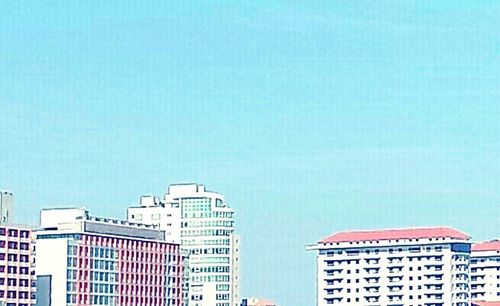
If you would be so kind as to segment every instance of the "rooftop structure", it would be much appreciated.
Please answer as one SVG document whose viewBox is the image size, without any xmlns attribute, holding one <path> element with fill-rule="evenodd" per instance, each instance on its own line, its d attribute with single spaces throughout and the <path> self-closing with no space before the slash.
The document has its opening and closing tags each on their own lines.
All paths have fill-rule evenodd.
<svg viewBox="0 0 500 306">
<path fill-rule="evenodd" d="M 4 191 L 0 191 L 0 225 L 12 223 L 13 221 L 13 214 L 14 198 L 12 193 L 10 192 Z"/>
</svg>

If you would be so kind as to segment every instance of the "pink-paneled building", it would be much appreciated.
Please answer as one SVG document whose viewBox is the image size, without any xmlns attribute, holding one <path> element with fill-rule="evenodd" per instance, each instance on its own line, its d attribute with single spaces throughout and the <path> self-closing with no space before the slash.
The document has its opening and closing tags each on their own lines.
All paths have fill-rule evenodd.
<svg viewBox="0 0 500 306">
<path fill-rule="evenodd" d="M 29 306 L 35 304 L 36 280 L 33 265 L 33 250 L 31 229 L 23 226 L 11 225 L 4 225 L 0 227 L 0 305 L 11 306 Z"/>
<path fill-rule="evenodd" d="M 37 275 L 40 280 L 39 297 L 39 305 L 106 305 L 129 306 L 183 306 L 186 293 L 182 290 L 185 258 L 181 254 L 178 244 L 169 243 L 164 240 L 164 233 L 153 226 L 136 224 L 125 221 L 90 217 L 85 209 L 52 209 L 41 211 L 41 229 L 36 232 L 37 240 Z"/>
</svg>

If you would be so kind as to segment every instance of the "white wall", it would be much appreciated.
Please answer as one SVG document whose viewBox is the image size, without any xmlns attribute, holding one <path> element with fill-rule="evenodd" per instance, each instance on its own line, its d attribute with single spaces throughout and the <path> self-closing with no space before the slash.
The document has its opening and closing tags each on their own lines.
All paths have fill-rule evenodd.
<svg viewBox="0 0 500 306">
<path fill-rule="evenodd" d="M 158 225 L 160 230 L 165 231 L 165 241 L 180 244 L 181 242 L 181 211 L 179 207 L 173 207 L 168 204 L 164 207 L 160 206 L 136 207 L 127 208 L 127 220 L 130 222 L 152 225 Z"/>
<path fill-rule="evenodd" d="M 41 239 L 36 241 L 36 264 L 35 271 L 36 275 L 52 275 L 51 295 L 52 305 L 61 306 L 66 305 L 66 294 L 67 272 L 67 251 L 68 239 Z"/>
<path fill-rule="evenodd" d="M 40 227 L 43 228 L 57 227 L 61 223 L 67 223 L 75 221 L 78 218 L 84 218 L 87 213 L 85 208 L 62 208 L 60 209 L 42 209 L 40 212 Z"/>
</svg>

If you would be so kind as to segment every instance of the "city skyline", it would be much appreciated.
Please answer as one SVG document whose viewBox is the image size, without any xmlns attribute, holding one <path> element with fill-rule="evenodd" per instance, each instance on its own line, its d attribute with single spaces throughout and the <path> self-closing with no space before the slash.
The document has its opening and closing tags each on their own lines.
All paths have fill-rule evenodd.
<svg viewBox="0 0 500 306">
<path fill-rule="evenodd" d="M 418 1 L 345 1 L 294 3 L 288 1 L 239 3 L 197 1 L 177 3 L 124 3 L 120 1 L 67 1 L 45 4 L 14 2 L 0 3 L 0 169 L 0 189 L 13 192 L 15 199 L 15 223 L 33 223 L 42 207 L 85 206 L 100 216 L 125 217 L 125 208 L 138 204 L 141 194 L 164 194 L 169 183 L 199 183 L 222 193 L 235 212 L 236 228 L 242 239 L 241 295 L 264 297 L 284 306 L 314 305 L 315 296 L 314 255 L 303 248 L 335 232 L 358 229 L 450 226 L 469 234 L 475 242 L 499 238 L 497 229 L 500 218 L 500 115 L 499 4 L 494 1 L 442 1 L 429 3 Z"/>
</svg>

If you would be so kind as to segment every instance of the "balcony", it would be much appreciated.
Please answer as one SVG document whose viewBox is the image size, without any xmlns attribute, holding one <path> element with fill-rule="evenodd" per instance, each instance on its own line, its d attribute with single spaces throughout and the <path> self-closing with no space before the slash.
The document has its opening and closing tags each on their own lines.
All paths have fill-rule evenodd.
<svg viewBox="0 0 500 306">
<path fill-rule="evenodd" d="M 380 286 L 373 286 L 369 287 L 365 287 L 365 291 L 369 294 L 374 294 L 379 293 L 379 290 Z"/>
<path fill-rule="evenodd" d="M 403 285 L 391 286 L 390 285 L 388 286 L 389 292 L 394 293 L 394 292 L 398 293 L 396 292 L 401 292 L 403 289 Z"/>
<path fill-rule="evenodd" d="M 394 268 L 390 268 L 388 269 L 390 274 L 398 274 L 403 273 L 403 271 L 402 267 L 392 267 Z"/>
<path fill-rule="evenodd" d="M 369 275 L 378 275 L 380 272 L 380 268 L 364 268 L 365 272 Z"/>
<path fill-rule="evenodd" d="M 388 279 L 390 284 L 391 283 L 398 283 L 402 281 L 403 279 L 403 277 L 401 276 L 395 276 L 393 277 L 389 277 Z"/>
<path fill-rule="evenodd" d="M 379 264 L 379 259 L 365 259 L 366 264 L 372 265 L 376 265 Z"/>
<path fill-rule="evenodd" d="M 403 296 L 402 294 L 400 295 L 388 295 L 388 301 L 391 302 L 401 302 L 403 300 Z"/>
<path fill-rule="evenodd" d="M 379 282 L 380 277 L 364 277 L 364 278 L 368 284 L 375 284 Z"/>
</svg>

